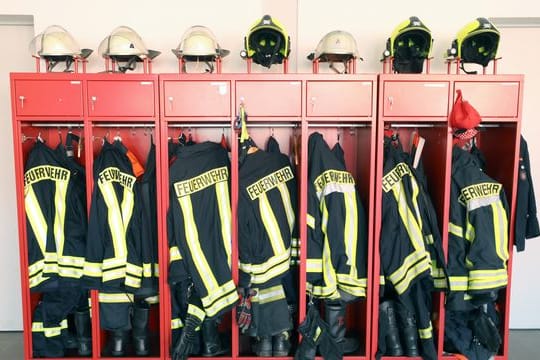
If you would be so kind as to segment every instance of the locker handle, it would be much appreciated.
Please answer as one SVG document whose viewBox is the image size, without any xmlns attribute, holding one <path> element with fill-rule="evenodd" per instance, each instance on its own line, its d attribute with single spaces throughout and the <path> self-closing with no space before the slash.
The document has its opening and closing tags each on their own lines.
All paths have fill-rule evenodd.
<svg viewBox="0 0 540 360">
<path fill-rule="evenodd" d="M 311 111 L 315 111 L 314 110 L 316 103 L 317 98 L 314 96 L 310 98 L 311 110 Z"/>
<path fill-rule="evenodd" d="M 97 100 L 97 97 L 95 96 L 91 96 L 91 110 L 94 111 L 95 111 L 95 104 Z"/>
<path fill-rule="evenodd" d="M 171 96 L 168 97 L 169 106 L 169 110 L 172 111 L 173 109 L 173 104 L 174 98 Z"/>
<path fill-rule="evenodd" d="M 21 96 L 23 95 L 19 96 L 19 99 L 21 103 L 21 107 L 22 109 L 24 108 L 24 104 L 25 96 Z"/>
<path fill-rule="evenodd" d="M 388 98 L 389 108 L 392 109 L 393 107 L 393 105 L 394 101 L 393 96 L 388 96 Z"/>
</svg>

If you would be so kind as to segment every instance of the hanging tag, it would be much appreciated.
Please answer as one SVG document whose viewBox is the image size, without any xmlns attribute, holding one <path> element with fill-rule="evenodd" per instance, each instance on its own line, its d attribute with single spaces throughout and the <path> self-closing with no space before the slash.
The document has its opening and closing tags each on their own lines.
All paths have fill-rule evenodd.
<svg viewBox="0 0 540 360">
<path fill-rule="evenodd" d="M 84 138 L 81 136 L 78 142 L 77 151 L 77 158 L 80 158 L 81 156 L 82 149 L 83 145 Z"/>
</svg>

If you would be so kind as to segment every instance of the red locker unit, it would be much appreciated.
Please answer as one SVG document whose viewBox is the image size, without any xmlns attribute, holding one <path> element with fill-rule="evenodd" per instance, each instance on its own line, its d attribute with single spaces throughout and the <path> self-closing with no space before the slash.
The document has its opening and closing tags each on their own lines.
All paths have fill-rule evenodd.
<svg viewBox="0 0 540 360">
<path fill-rule="evenodd" d="M 519 75 L 435 75 L 381 74 L 379 78 L 379 99 L 377 141 L 378 146 L 377 153 L 375 219 L 374 274 L 378 274 L 380 269 L 379 241 L 382 223 L 381 215 L 382 210 L 383 139 L 385 129 L 392 129 L 397 132 L 403 146 L 408 150 L 411 135 L 415 131 L 426 140 L 422 157 L 428 182 L 428 188 L 436 210 L 445 253 L 448 247 L 448 229 L 452 150 L 452 130 L 448 122 L 448 118 L 456 97 L 456 90 L 461 89 L 465 100 L 469 101 L 479 112 L 482 118 L 481 130 L 477 138 L 478 146 L 487 158 L 487 174 L 503 184 L 509 201 L 511 211 L 509 215 L 509 250 L 508 273 L 511 274 L 512 265 L 513 236 L 516 193 L 516 174 L 518 161 L 523 82 L 523 76 Z M 439 358 L 456 358 L 443 352 L 445 314 L 443 293 L 434 293 L 433 298 L 432 321 L 434 325 L 434 338 Z M 502 320 L 500 329 L 503 342 L 496 359 L 508 359 L 508 337 L 510 290 L 510 279 L 508 286 L 500 292 L 498 305 Z M 373 319 L 372 336 L 372 357 L 376 353 L 378 340 L 377 331 L 379 324 L 379 277 L 374 275 Z"/>
</svg>

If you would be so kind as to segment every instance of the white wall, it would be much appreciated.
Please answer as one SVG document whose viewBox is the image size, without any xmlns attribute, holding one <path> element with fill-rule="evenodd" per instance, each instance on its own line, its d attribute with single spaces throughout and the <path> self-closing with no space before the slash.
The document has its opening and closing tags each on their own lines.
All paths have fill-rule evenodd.
<svg viewBox="0 0 540 360">
<path fill-rule="evenodd" d="M 34 32 L 32 25 L 2 25 L 9 22 L 7 17 L 0 20 L 0 36 L 6 49 L 10 49 L 9 56 L 0 56 L 0 150 L 0 197 L 1 201 L 0 212 L 0 240 L 1 244 L 0 261 L 0 283 L 3 289 L 0 299 L 0 330 L 17 330 L 22 328 L 22 314 L 20 282 L 18 237 L 15 188 L 12 131 L 11 121 L 9 71 L 31 71 L 33 62 L 28 56 L 25 46 L 19 46 L 27 43 L 32 39 Z"/>
<path fill-rule="evenodd" d="M 142 37 L 149 48 L 163 51 L 153 64 L 154 73 L 177 72 L 177 60 L 169 50 L 177 46 L 184 31 L 190 26 L 198 24 L 210 27 L 217 36 L 222 47 L 231 50 L 231 54 L 223 60 L 223 72 L 245 72 L 245 64 L 238 55 L 243 46 L 243 38 L 252 23 L 266 13 L 273 15 L 284 24 L 291 36 L 292 46 L 290 61 L 290 72 L 311 72 L 311 63 L 304 57 L 314 50 L 321 37 L 330 30 L 341 29 L 351 32 L 357 38 L 360 54 L 365 60 L 357 66 L 358 72 L 376 73 L 381 71 L 380 59 L 387 38 L 397 24 L 415 14 L 431 29 L 434 39 L 432 73 L 442 73 L 446 70 L 442 56 L 460 28 L 476 17 L 523 17 L 540 16 L 540 6 L 537 0 L 496 1 L 490 0 L 465 1 L 461 0 L 443 4 L 432 0 L 391 1 L 321 0 L 239 0 L 227 1 L 159 0 L 152 2 L 134 1 L 128 4 L 124 2 L 100 0 L 85 3 L 62 0 L 57 0 L 52 7 L 49 2 L 37 0 L 5 1 L 0 5 L 0 14 L 34 14 L 36 34 L 53 24 L 61 25 L 68 29 L 81 45 L 96 50 L 90 59 L 89 72 L 103 71 L 104 64 L 97 53 L 98 44 L 115 26 L 126 25 L 133 27 Z M 538 62 L 538 29 L 504 29 L 500 53 L 504 57 L 499 66 L 499 73 L 522 73 L 526 75 L 523 126 L 523 132 L 528 140 L 538 196 L 540 201 L 540 139 L 538 135 L 540 126 L 535 117 L 540 111 L 540 80 Z M 533 240 L 528 242 L 526 253 L 515 256 L 512 295 L 511 326 L 517 328 L 540 328 L 540 313 L 533 308 L 536 299 L 540 298 L 540 289 L 530 278 L 538 273 L 540 241 Z M 6 189 L 6 194 L 13 194 L 12 184 L 1 184 L 0 188 Z M 0 320 L 13 310 L 0 307 Z M 14 205 L 0 207 L 8 214 L 14 214 Z M 10 132 L 0 132 L 2 143 L 10 136 Z M 18 46 L 26 52 L 27 41 L 22 39 Z M 273 67 L 270 71 L 279 72 L 281 67 Z M 0 229 L 5 228 L 0 217 Z M 0 264 L 6 255 L 0 254 Z M 521 56 L 529 56 L 525 61 Z M 14 226 L 12 222 L 5 225 Z"/>
</svg>

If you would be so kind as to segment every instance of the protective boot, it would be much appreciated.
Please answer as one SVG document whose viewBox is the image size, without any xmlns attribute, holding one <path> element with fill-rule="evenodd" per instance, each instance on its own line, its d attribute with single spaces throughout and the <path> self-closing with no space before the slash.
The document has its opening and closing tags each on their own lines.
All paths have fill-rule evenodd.
<svg viewBox="0 0 540 360">
<path fill-rule="evenodd" d="M 381 335 L 384 334 L 384 341 L 386 345 L 385 355 L 392 356 L 403 356 L 403 349 L 401 345 L 396 315 L 395 313 L 394 302 L 390 300 L 386 300 L 388 301 L 381 302 L 379 306 L 379 326 L 381 329 Z"/>
<path fill-rule="evenodd" d="M 76 311 L 74 315 L 74 320 L 76 336 L 77 344 L 78 354 L 85 357 L 90 356 L 92 352 L 91 323 L 90 314 L 88 309 L 84 311 Z"/>
<path fill-rule="evenodd" d="M 135 306 L 133 314 L 133 322 L 132 320 L 133 328 L 132 333 L 134 353 L 138 356 L 145 356 L 150 353 L 149 340 L 148 328 L 149 312 L 150 310 L 147 304 L 146 306 Z"/>
<path fill-rule="evenodd" d="M 212 357 L 224 354 L 230 351 L 229 347 L 222 337 L 218 330 L 218 323 L 217 319 L 213 319 L 205 318 L 201 326 L 202 340 L 202 348 L 201 355 L 205 357 Z"/>
<path fill-rule="evenodd" d="M 121 357 L 125 355 L 128 341 L 129 331 L 121 330 L 114 330 L 109 332 L 108 342 L 106 348 L 106 354 L 115 357 Z"/>
<path fill-rule="evenodd" d="M 277 357 L 285 357 L 289 354 L 291 347 L 290 337 L 289 332 L 285 331 L 281 333 L 272 337 L 272 356 Z"/>
<path fill-rule="evenodd" d="M 403 347 L 405 348 L 405 352 L 406 356 L 411 357 L 416 357 L 420 356 L 419 354 L 418 339 L 418 331 L 414 315 L 410 312 L 401 304 L 397 303 L 396 306 L 396 310 L 398 323 L 400 330 L 400 335 Z"/>
<path fill-rule="evenodd" d="M 268 357 L 272 356 L 272 337 L 270 336 L 262 336 L 256 338 L 255 342 L 252 347 L 253 351 L 257 356 L 262 357 Z"/>
<path fill-rule="evenodd" d="M 343 354 L 348 354 L 357 351 L 359 347 L 359 342 L 357 339 L 345 337 L 346 330 L 345 321 L 345 315 L 346 305 L 341 302 L 325 302 L 325 319 L 329 326 L 330 334 L 335 338 L 337 343 L 342 349 Z"/>
</svg>

